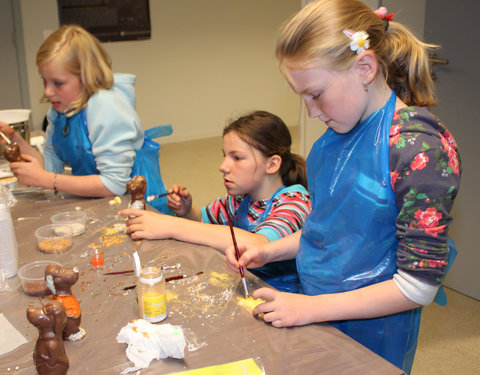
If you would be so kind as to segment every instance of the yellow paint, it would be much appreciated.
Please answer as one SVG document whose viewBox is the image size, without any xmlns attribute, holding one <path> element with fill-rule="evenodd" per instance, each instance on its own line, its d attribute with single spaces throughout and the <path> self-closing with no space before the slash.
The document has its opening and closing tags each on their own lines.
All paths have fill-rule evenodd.
<svg viewBox="0 0 480 375">
<path fill-rule="evenodd" d="M 213 374 L 218 375 L 260 375 L 264 373 L 262 370 L 252 358 L 247 359 L 224 364 L 212 366 L 191 370 L 189 370 L 177 373 L 175 374 L 202 375 L 209 375 Z"/>
<path fill-rule="evenodd" d="M 166 295 L 167 301 L 170 301 L 177 298 L 177 295 L 172 293 L 168 291 L 167 290 Z"/>
<path fill-rule="evenodd" d="M 213 271 L 210 274 L 209 280 L 209 284 L 215 286 L 220 287 L 224 287 L 227 283 L 232 281 L 235 275 L 231 273 L 220 273 Z"/>
<path fill-rule="evenodd" d="M 241 297 L 237 297 L 237 301 L 238 305 L 244 308 L 249 312 L 252 314 L 255 307 L 264 302 L 266 302 L 264 300 L 260 299 L 254 299 L 250 296 L 249 296 L 245 298 Z"/>
</svg>

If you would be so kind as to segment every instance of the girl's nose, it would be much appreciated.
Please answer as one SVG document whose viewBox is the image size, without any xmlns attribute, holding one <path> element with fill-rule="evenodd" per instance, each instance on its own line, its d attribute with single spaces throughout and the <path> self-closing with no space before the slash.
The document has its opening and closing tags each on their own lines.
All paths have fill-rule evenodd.
<svg viewBox="0 0 480 375">
<path fill-rule="evenodd" d="M 53 88 L 49 84 L 45 84 L 44 87 L 44 94 L 47 98 L 48 97 L 52 96 L 53 92 Z"/>
<path fill-rule="evenodd" d="M 219 167 L 219 171 L 223 173 L 225 173 L 226 172 L 228 167 L 227 158 L 225 157 Z"/>
<path fill-rule="evenodd" d="M 321 117 L 323 113 L 318 106 L 314 103 L 309 102 L 309 101 L 306 100 L 304 101 L 307 109 L 309 118 L 313 119 L 315 118 L 319 118 Z"/>
</svg>

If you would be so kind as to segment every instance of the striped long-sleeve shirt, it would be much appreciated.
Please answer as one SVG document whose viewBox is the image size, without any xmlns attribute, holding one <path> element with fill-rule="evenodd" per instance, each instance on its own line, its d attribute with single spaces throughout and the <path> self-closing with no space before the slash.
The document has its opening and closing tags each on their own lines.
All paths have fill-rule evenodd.
<svg viewBox="0 0 480 375">
<path fill-rule="evenodd" d="M 264 235 L 270 242 L 293 233 L 299 230 L 303 227 L 306 217 L 311 211 L 311 202 L 309 194 L 303 186 L 299 185 L 292 185 L 281 190 L 273 200 L 271 209 L 266 220 L 258 224 L 252 232 Z M 227 215 L 232 218 L 236 216 L 239 207 L 242 201 L 247 196 L 232 196 L 228 195 L 218 199 L 206 206 L 201 208 L 203 222 L 215 224 L 228 225 Z M 253 224 L 264 212 L 268 201 L 267 199 L 258 201 L 251 202 L 248 211 L 248 221 Z"/>
</svg>

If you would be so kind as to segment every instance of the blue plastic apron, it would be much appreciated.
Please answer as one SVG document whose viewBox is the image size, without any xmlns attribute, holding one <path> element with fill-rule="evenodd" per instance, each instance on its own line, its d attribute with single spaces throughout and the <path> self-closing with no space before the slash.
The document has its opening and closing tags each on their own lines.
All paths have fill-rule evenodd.
<svg viewBox="0 0 480 375">
<path fill-rule="evenodd" d="M 92 144 L 88 137 L 88 131 L 86 115 L 86 110 L 85 108 L 76 114 L 68 118 L 63 114 L 59 113 L 54 122 L 55 126 L 52 140 L 53 148 L 60 159 L 67 165 L 71 166 L 73 175 L 89 175 L 100 174 L 96 166 L 95 158 L 92 151 Z M 158 195 L 167 192 L 162 180 L 159 165 L 159 153 L 160 145 L 149 138 L 149 136 L 159 137 L 165 135 L 171 134 L 171 126 L 167 125 L 147 130 L 145 134 L 144 144 L 140 150 L 135 150 L 136 154 L 134 164 L 132 168 L 131 177 L 138 175 L 144 176 L 147 181 L 147 185 L 146 196 L 153 195 Z M 154 200 L 150 204 L 161 212 L 171 214 L 166 205 L 166 197 Z"/>
<path fill-rule="evenodd" d="M 286 292 L 297 293 L 300 291 L 300 283 L 297 272 L 296 264 L 295 260 L 287 260 L 289 261 L 272 262 L 261 267 L 248 270 L 273 287 L 280 291 Z M 251 232 L 259 225 L 267 219 L 270 213 L 274 198 L 286 187 L 282 186 L 271 196 L 266 205 L 264 212 L 257 218 L 253 222 L 249 222 L 248 217 L 248 212 L 251 202 L 250 196 L 248 194 L 241 202 L 234 219 L 234 226 L 245 230 Z"/>
<path fill-rule="evenodd" d="M 398 212 L 390 183 L 389 164 L 389 132 L 395 108 L 396 97 L 393 92 L 387 104 L 357 125 L 348 134 L 338 134 L 329 129 L 316 143 L 307 159 L 307 171 L 309 187 L 312 197 L 312 213 L 308 216 L 302 232 L 297 260 L 300 280 L 305 294 L 316 295 L 350 291 L 391 279 L 396 271 L 396 260 L 397 244 L 395 223 Z M 380 318 L 335 322 L 331 323 L 351 337 L 408 373 L 412 365 L 416 347 L 421 312 L 420 308 Z"/>
</svg>

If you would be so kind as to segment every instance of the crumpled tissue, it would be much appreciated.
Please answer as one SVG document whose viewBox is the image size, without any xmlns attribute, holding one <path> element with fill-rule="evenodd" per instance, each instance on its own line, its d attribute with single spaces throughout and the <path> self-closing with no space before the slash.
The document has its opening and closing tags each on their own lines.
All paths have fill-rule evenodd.
<svg viewBox="0 0 480 375">
<path fill-rule="evenodd" d="M 155 325 L 142 319 L 135 319 L 122 328 L 117 336 L 117 342 L 129 344 L 126 350 L 127 358 L 136 366 L 125 369 L 122 374 L 139 370 L 140 369 L 147 368 L 152 360 L 170 357 L 178 359 L 184 358 L 184 350 L 186 346 L 186 341 L 184 336 L 183 329 L 179 326 L 174 326 L 170 324 Z"/>
<path fill-rule="evenodd" d="M 4 315 L 0 312 L 0 356 L 1 356 L 15 349 L 19 346 L 27 342 L 24 336 L 19 332 L 16 329 Z"/>
</svg>

